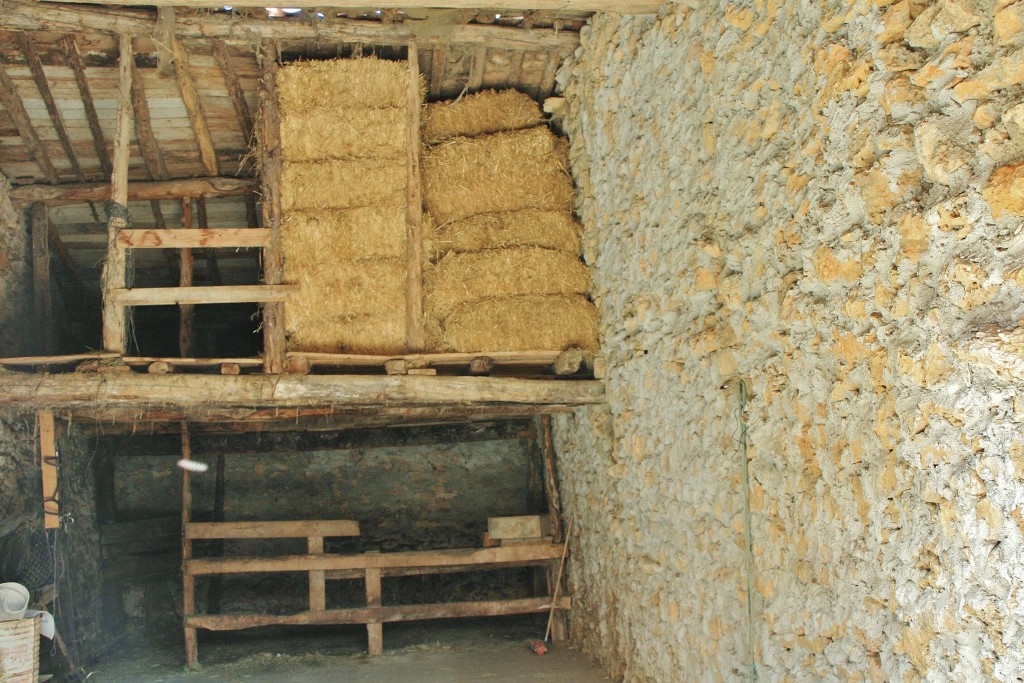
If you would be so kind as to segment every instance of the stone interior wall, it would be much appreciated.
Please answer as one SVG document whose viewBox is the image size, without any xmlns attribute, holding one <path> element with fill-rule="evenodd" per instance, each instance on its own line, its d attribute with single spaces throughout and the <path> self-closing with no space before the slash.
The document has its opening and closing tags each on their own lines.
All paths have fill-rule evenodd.
<svg viewBox="0 0 1024 683">
<path fill-rule="evenodd" d="M 541 512 L 531 491 L 529 458 L 536 452 L 517 424 L 497 431 L 488 440 L 417 444 L 413 427 L 408 445 L 307 448 L 311 445 L 288 435 L 262 435 L 259 446 L 241 454 L 228 436 L 215 440 L 198 438 L 194 457 L 211 465 L 208 473 L 193 475 L 193 517 L 199 521 L 213 518 L 215 447 L 234 453 L 225 457 L 225 520 L 353 519 L 360 522 L 360 538 L 326 540 L 327 552 L 353 552 L 480 547 L 489 517 Z M 119 521 L 174 517 L 180 514 L 181 472 L 175 464 L 180 455 L 176 439 L 155 441 L 135 436 L 133 446 L 116 451 L 114 442 L 97 441 L 97 452 L 113 454 L 113 508 Z M 532 573 L 523 569 L 386 579 L 383 586 L 384 604 L 525 597 L 532 591 Z M 223 582 L 221 607 L 225 611 L 295 612 L 308 608 L 307 578 L 299 573 L 226 577 Z M 129 629 L 157 631 L 180 625 L 180 578 L 176 575 L 125 583 L 122 605 Z M 273 555 L 305 552 L 305 540 L 227 541 L 224 550 L 226 555 Z M 366 605 L 362 581 L 328 581 L 328 607 Z M 196 582 L 200 611 L 207 609 L 207 579 Z M 209 547 L 197 544 L 196 555 L 209 552 Z"/>
<path fill-rule="evenodd" d="M 754 659 L 761 680 L 1010 680 L 1024 671 L 1024 515 L 1024 439 L 1021 435 L 1024 332 L 1017 326 L 1024 307 L 1024 99 L 1024 1 L 715 0 L 666 6 L 657 17 L 597 16 L 583 34 L 581 48 L 561 72 L 580 214 L 601 317 L 602 363 L 610 405 L 557 420 L 563 495 L 581 530 L 572 569 L 575 634 L 609 671 L 628 681 L 735 680 L 749 678 L 743 500 L 747 489 L 751 508 Z M 742 478 L 743 422 L 748 425 L 749 486 Z M 745 412 L 740 407 L 740 381 L 750 389 Z"/>
<path fill-rule="evenodd" d="M 31 292 L 29 279 L 31 272 L 28 232 L 23 212 L 14 208 L 10 200 L 10 184 L 4 176 L 0 173 L 0 356 L 16 356 L 25 351 L 29 340 L 30 328 L 27 323 L 31 307 Z"/>
</svg>

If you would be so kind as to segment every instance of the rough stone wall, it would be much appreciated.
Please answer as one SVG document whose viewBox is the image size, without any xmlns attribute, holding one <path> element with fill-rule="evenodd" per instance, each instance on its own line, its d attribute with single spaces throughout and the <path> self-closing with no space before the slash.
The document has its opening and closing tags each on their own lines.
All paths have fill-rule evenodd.
<svg viewBox="0 0 1024 683">
<path fill-rule="evenodd" d="M 1024 515 L 1024 441 L 1021 418 L 1024 171 L 1024 2 L 920 1 L 714 0 L 666 7 L 658 17 L 595 16 L 574 59 L 561 72 L 587 262 L 592 265 L 610 406 L 557 420 L 565 507 L 578 515 L 580 537 L 572 570 L 575 633 L 609 670 L 629 681 L 734 680 L 749 677 L 743 498 L 750 491 L 755 659 L 761 680 L 1010 680 L 1024 671 Z M 748 424 L 749 487 L 742 479 L 743 420 Z M 746 412 L 740 413 L 739 380 L 750 388 Z"/>
<path fill-rule="evenodd" d="M 0 173 L 0 356 L 13 356 L 21 354 L 29 334 L 28 315 L 31 309 L 31 291 L 29 287 L 30 263 L 28 234 L 21 212 L 15 209 L 11 203 L 9 194 L 10 186 L 6 178 Z"/>
</svg>

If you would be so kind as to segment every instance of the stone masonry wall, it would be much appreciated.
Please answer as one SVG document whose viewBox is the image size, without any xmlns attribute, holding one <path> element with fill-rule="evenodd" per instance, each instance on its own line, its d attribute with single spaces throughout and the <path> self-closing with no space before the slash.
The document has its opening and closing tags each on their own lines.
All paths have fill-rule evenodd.
<svg viewBox="0 0 1024 683">
<path fill-rule="evenodd" d="M 558 419 L 557 434 L 565 504 L 581 530 L 571 574 L 574 633 L 611 672 L 629 681 L 744 680 L 750 676 L 747 628 L 741 421 L 747 422 L 753 568 L 753 631 L 759 680 L 1010 680 L 1024 672 L 1024 435 L 1024 332 L 1017 325 L 1024 312 L 1024 2 L 817 0 L 713 0 L 666 6 L 657 17 L 596 16 L 574 58 L 561 72 L 585 244 L 601 316 L 602 363 L 610 406 Z M 740 413 L 739 380 L 750 388 L 746 412 Z"/>
</svg>

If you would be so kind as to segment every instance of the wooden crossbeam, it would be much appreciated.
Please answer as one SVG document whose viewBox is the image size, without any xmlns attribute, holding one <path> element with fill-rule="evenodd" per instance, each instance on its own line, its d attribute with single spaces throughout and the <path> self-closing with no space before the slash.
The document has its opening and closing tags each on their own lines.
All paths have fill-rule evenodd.
<svg viewBox="0 0 1024 683">
<path fill-rule="evenodd" d="M 202 229 L 197 228 L 189 230 L 171 229 L 129 229 L 120 231 L 118 241 L 125 248 L 174 249 L 187 248 L 262 248 L 269 242 L 271 230 L 258 228 L 212 228 Z"/>
<path fill-rule="evenodd" d="M 298 285 L 237 285 L 233 286 L 137 288 L 133 289 L 117 288 L 112 291 L 112 300 L 120 306 L 178 305 L 247 303 L 252 302 L 283 302 L 289 294 L 298 290 Z"/>
<path fill-rule="evenodd" d="M 187 627 L 218 631 L 233 630 L 275 625 L 388 623 L 406 621 L 469 617 L 495 616 L 536 613 L 547 613 L 551 608 L 553 600 L 549 597 L 485 601 L 338 609 L 305 612 L 289 615 L 251 614 L 216 615 L 196 615 L 184 617 Z M 570 596 L 562 596 L 554 603 L 557 610 L 570 610 L 572 603 Z"/>
<path fill-rule="evenodd" d="M 195 539 L 264 539 L 320 537 L 324 538 L 339 537 L 352 537 L 360 535 L 359 522 L 350 520 L 298 520 L 292 521 L 205 522 L 186 524 L 184 531 L 186 538 Z"/>
<path fill-rule="evenodd" d="M 7 112 L 14 123 L 19 135 L 30 149 L 44 177 L 51 183 L 60 183 L 60 177 L 50 158 L 48 153 L 38 136 L 25 108 L 22 100 L 4 66 L 0 63 L 0 103 Z"/>
<path fill-rule="evenodd" d="M 256 187 L 256 179 L 225 177 L 203 177 L 197 178 L 156 181 L 138 181 L 127 184 L 127 200 L 178 200 L 182 198 L 239 196 L 253 193 Z M 111 197 L 111 187 L 109 183 L 70 183 L 58 185 L 30 184 L 13 187 L 11 191 L 12 203 L 25 204 L 37 201 L 52 203 L 77 203 L 89 201 L 101 201 Z"/>
</svg>

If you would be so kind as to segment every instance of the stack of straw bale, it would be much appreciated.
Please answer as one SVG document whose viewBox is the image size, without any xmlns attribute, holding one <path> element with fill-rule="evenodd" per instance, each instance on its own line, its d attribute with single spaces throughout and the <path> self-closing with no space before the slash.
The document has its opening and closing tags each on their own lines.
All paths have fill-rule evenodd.
<svg viewBox="0 0 1024 683">
<path fill-rule="evenodd" d="M 405 349 L 406 249 L 406 208 L 408 125 L 407 95 L 409 72 L 406 63 L 367 58 L 293 63 L 278 70 L 283 165 L 281 183 L 282 209 L 282 239 L 286 281 L 302 286 L 286 303 L 286 325 L 292 350 L 365 353 L 399 353 Z"/>
<path fill-rule="evenodd" d="M 422 158 L 425 246 L 426 321 L 428 344 L 432 351 L 473 351 L 562 350 L 570 347 L 597 350 L 597 313 L 585 294 L 591 285 L 587 269 L 580 259 L 580 227 L 572 215 L 572 189 L 565 142 L 544 125 L 540 108 L 530 97 L 513 91 L 485 91 L 456 101 L 426 105 L 421 134 L 428 147 Z"/>
</svg>

